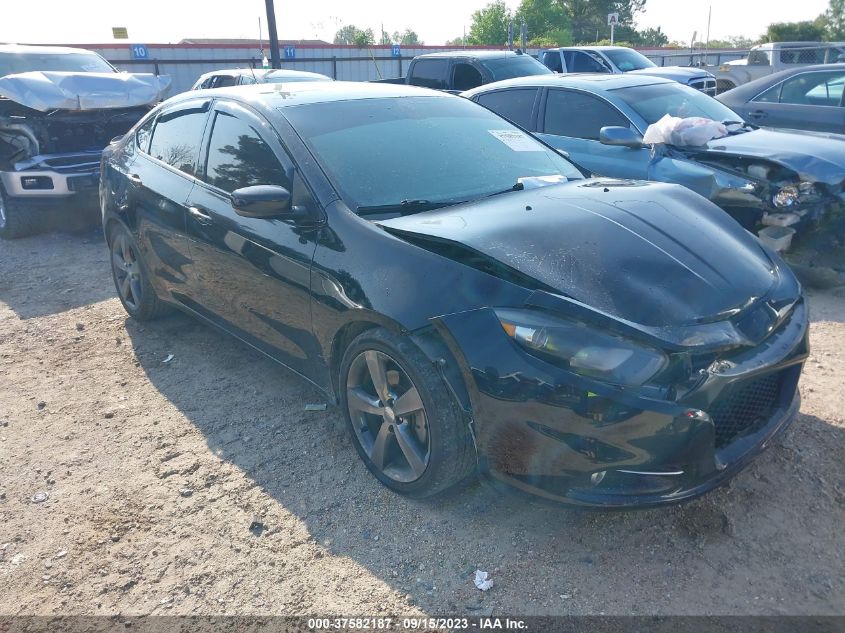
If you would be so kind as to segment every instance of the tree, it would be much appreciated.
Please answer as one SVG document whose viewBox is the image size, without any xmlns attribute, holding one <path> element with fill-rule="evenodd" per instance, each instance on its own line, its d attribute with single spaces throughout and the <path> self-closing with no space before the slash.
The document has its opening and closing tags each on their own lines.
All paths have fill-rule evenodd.
<svg viewBox="0 0 845 633">
<path fill-rule="evenodd" d="M 569 44 L 572 40 L 569 25 L 569 17 L 563 4 L 557 0 L 522 0 L 514 16 L 514 34 L 518 39 L 520 26 L 524 21 L 527 29 L 528 38 L 532 40 L 542 39 L 544 41 L 552 42 L 551 46 Z"/>
<path fill-rule="evenodd" d="M 367 46 L 375 43 L 375 37 L 372 29 L 362 30 L 353 25 L 346 25 L 339 29 L 335 35 L 334 40 L 334 44 L 343 44 L 361 46 Z"/>
<path fill-rule="evenodd" d="M 825 38 L 830 41 L 840 41 L 845 39 L 845 0 L 830 0 L 828 9 L 819 19 L 823 25 L 825 32 Z"/>
<path fill-rule="evenodd" d="M 396 30 L 393 34 L 393 42 L 411 46 L 414 45 L 422 45 L 424 44 L 419 38 L 417 33 L 409 28 L 407 28 L 401 33 Z"/>
<path fill-rule="evenodd" d="M 465 46 L 466 44 L 463 36 L 460 36 L 453 39 L 448 40 L 445 42 L 445 46 Z"/>
<path fill-rule="evenodd" d="M 646 0 L 558 0 L 565 8 L 570 20 L 570 25 L 573 41 L 580 43 L 589 43 L 595 41 L 597 32 L 600 38 L 609 36 L 610 30 L 607 24 L 607 15 L 611 13 L 619 13 L 619 23 L 615 30 L 615 36 L 617 40 L 629 40 L 633 41 L 636 37 L 635 25 L 634 21 L 637 14 L 644 11 Z"/>
<path fill-rule="evenodd" d="M 472 22 L 467 40 L 469 44 L 482 45 L 504 45 L 507 41 L 507 34 L 508 26 L 513 17 L 504 0 L 495 0 L 483 8 L 474 12 L 472 16 Z"/>
<path fill-rule="evenodd" d="M 646 46 L 666 46 L 669 42 L 668 36 L 662 32 L 661 26 L 656 28 L 649 28 L 642 31 L 638 32 L 635 42 L 639 45 Z"/>
<path fill-rule="evenodd" d="M 777 23 L 770 24 L 764 37 L 766 41 L 773 42 L 795 41 L 798 42 L 817 42 L 822 40 L 825 34 L 823 26 L 816 22 L 812 21 L 801 21 L 803 22 Z"/>
</svg>

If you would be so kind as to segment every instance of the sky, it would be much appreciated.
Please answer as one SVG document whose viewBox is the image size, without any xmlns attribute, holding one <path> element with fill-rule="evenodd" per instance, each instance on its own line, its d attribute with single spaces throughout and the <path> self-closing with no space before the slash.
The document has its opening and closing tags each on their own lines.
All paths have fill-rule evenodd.
<svg viewBox="0 0 845 633">
<path fill-rule="evenodd" d="M 29 3 L 18 0 L 5 0 L 0 30 L 0 41 L 27 43 L 113 43 L 111 27 L 128 27 L 129 42 L 145 44 L 176 42 L 184 38 L 254 38 L 258 36 L 258 18 L 262 18 L 262 32 L 266 38 L 263 0 L 38 0 L 36 13 Z M 351 24 L 378 32 L 382 27 L 389 32 L 412 28 L 426 44 L 441 44 L 462 34 L 470 25 L 473 11 L 485 5 L 487 0 L 274 0 L 280 39 L 323 39 L 329 41 L 340 26 Z M 757 38 L 770 22 L 812 20 L 825 10 L 828 0 L 716 0 L 697 2 L 685 0 L 646 0 L 646 11 L 637 18 L 637 28 L 660 26 L 671 40 L 689 41 L 694 30 L 702 40 L 706 32 L 708 7 L 712 7 L 711 40 L 740 35 Z M 508 4 L 515 9 L 519 1 L 509 0 Z"/>
</svg>

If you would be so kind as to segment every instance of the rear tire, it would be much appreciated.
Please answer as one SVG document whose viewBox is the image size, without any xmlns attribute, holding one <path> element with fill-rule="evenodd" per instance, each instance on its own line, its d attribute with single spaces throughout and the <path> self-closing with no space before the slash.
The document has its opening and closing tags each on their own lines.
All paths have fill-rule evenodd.
<svg viewBox="0 0 845 633">
<path fill-rule="evenodd" d="M 8 197 L 0 184 L 0 238 L 8 240 L 16 239 L 38 233 L 40 226 L 40 210 L 28 204 L 23 200 Z"/>
<path fill-rule="evenodd" d="M 158 297 L 150 283 L 147 269 L 140 255 L 140 250 L 130 231 L 121 224 L 117 224 L 109 233 L 108 241 L 112 274 L 118 296 L 126 312 L 133 318 L 139 321 L 154 320 L 170 312 L 172 308 Z"/>
<path fill-rule="evenodd" d="M 456 485 L 468 476 L 476 465 L 476 455 L 470 431 L 458 405 L 430 360 L 409 340 L 381 328 L 375 328 L 360 334 L 348 347 L 341 362 L 339 386 L 341 402 L 353 442 L 361 458 L 373 474 L 387 487 L 403 495 L 420 498 L 434 495 Z"/>
</svg>

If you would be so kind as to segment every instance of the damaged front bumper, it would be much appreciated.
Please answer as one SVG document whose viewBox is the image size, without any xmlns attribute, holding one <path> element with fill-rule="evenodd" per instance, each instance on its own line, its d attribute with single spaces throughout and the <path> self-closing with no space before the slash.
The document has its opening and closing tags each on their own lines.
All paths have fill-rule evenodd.
<svg viewBox="0 0 845 633">
<path fill-rule="evenodd" d="M 622 388 L 571 373 L 527 353 L 503 335 L 501 324 L 491 309 L 485 309 L 441 317 L 434 321 L 460 367 L 469 395 L 482 475 L 541 497 L 571 504 L 605 508 L 641 508 L 685 501 L 719 486 L 740 470 L 792 421 L 799 407 L 797 384 L 808 349 L 807 307 L 799 300 L 789 317 L 759 344 L 711 362 L 677 385 Z"/>
<path fill-rule="evenodd" d="M 40 155 L 15 163 L 13 170 L 0 171 L 3 187 L 8 196 L 24 198 L 65 198 L 77 195 L 96 197 L 99 182 L 101 151 L 92 151 L 44 155 Z"/>
</svg>

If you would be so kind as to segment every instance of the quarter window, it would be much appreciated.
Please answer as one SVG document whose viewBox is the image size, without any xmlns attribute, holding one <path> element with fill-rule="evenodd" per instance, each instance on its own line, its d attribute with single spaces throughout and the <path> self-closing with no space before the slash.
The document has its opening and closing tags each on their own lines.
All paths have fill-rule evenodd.
<svg viewBox="0 0 845 633">
<path fill-rule="evenodd" d="M 529 128 L 531 121 L 531 116 L 537 92 L 536 88 L 529 89 L 519 89 L 505 90 L 483 94 L 478 97 L 478 103 L 516 124 L 524 128 Z"/>
<path fill-rule="evenodd" d="M 189 175 L 195 175 L 199 151 L 207 116 L 207 111 L 198 109 L 192 109 L 164 113 L 159 116 L 154 127 L 148 154 Z"/>
<path fill-rule="evenodd" d="M 273 150 L 261 137 L 253 127 L 244 121 L 226 113 L 217 112 L 210 140 L 204 180 L 210 184 L 229 193 L 243 187 L 257 185 L 279 185 L 291 190 L 290 170 L 285 170 Z"/>
<path fill-rule="evenodd" d="M 630 122 L 615 108 L 603 100 L 594 96 L 576 92 L 561 90 L 550 90 L 548 94 L 545 112 L 544 129 L 545 133 L 555 135 L 592 140 L 598 140 L 600 129 L 606 126 L 630 127 Z"/>
<path fill-rule="evenodd" d="M 135 139 L 137 147 L 143 152 L 148 152 L 152 129 L 155 121 L 155 116 L 153 116 L 137 130 Z"/>
</svg>

